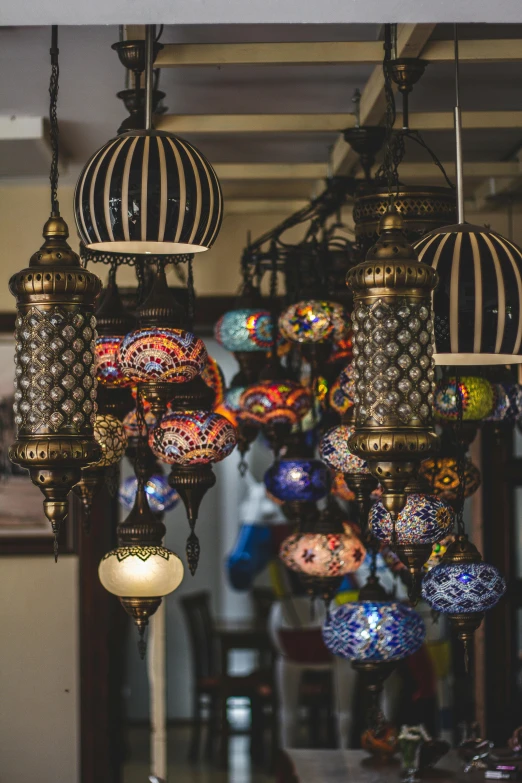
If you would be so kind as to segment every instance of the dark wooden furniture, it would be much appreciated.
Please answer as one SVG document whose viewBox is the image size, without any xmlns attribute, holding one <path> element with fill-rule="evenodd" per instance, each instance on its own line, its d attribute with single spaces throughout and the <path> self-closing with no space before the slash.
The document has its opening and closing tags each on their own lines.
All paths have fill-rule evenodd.
<svg viewBox="0 0 522 783">
<path fill-rule="evenodd" d="M 209 713 L 205 751 L 207 758 L 212 758 L 214 737 L 220 732 L 220 761 L 223 766 L 228 765 L 228 746 L 230 729 L 227 712 L 228 700 L 233 697 L 243 697 L 249 699 L 251 707 L 251 753 L 254 761 L 261 761 L 265 708 L 269 708 L 272 733 L 272 747 L 275 748 L 276 738 L 273 678 L 271 669 L 258 669 L 247 675 L 229 675 L 229 654 L 232 650 L 241 649 L 257 650 L 265 653 L 271 649 L 266 629 L 252 624 L 224 623 L 215 625 L 210 609 L 210 594 L 206 591 L 180 598 L 190 637 L 195 679 L 194 684 L 194 710 L 192 735 L 188 758 L 194 761 L 198 758 L 203 724 L 203 712 L 206 706 Z"/>
<path fill-rule="evenodd" d="M 280 752 L 280 757 L 278 761 L 276 779 L 277 783 L 399 783 L 401 779 L 401 770 L 398 758 L 387 764 L 380 764 L 363 750 L 299 750 L 287 749 Z M 451 751 L 432 769 L 423 770 L 422 780 L 444 783 L 477 783 L 484 780 L 484 771 L 463 772 L 463 763 L 458 756 L 456 751 Z"/>
</svg>

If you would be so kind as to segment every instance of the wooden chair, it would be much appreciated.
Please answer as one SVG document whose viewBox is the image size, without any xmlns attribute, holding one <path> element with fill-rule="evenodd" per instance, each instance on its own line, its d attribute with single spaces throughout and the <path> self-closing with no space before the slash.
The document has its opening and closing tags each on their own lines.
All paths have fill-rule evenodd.
<svg viewBox="0 0 522 783">
<path fill-rule="evenodd" d="M 203 722 L 203 710 L 207 705 L 209 713 L 205 751 L 206 758 L 211 759 L 213 751 L 213 740 L 219 730 L 221 737 L 221 761 L 224 767 L 228 762 L 228 742 L 230 731 L 227 715 L 227 703 L 229 698 L 236 697 L 246 698 L 250 701 L 251 711 L 251 755 L 255 761 L 262 761 L 265 706 L 271 705 L 272 736 L 276 737 L 275 720 L 276 711 L 272 705 L 274 689 L 271 669 L 267 670 L 259 669 L 247 675 L 229 675 L 226 669 L 226 661 L 220 661 L 216 629 L 210 609 L 210 594 L 206 592 L 198 592 L 180 599 L 189 633 L 195 675 L 193 696 L 194 714 L 192 735 L 189 751 L 189 759 L 193 761 L 198 760 Z M 222 719 L 219 726 L 219 715 Z"/>
</svg>

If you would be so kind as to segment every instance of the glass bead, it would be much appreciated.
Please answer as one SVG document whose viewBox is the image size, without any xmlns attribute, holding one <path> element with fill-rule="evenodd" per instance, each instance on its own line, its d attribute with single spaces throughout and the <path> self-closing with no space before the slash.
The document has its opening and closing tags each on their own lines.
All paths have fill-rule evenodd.
<svg viewBox="0 0 522 783">
<path fill-rule="evenodd" d="M 425 320 L 428 318 L 429 314 L 429 310 L 423 305 L 420 306 L 418 313 L 419 317 L 421 320 Z"/>
<path fill-rule="evenodd" d="M 412 317 L 408 322 L 408 328 L 413 332 L 418 332 L 421 327 L 421 321 L 416 317 Z"/>
<path fill-rule="evenodd" d="M 379 352 L 374 355 L 373 360 L 373 364 L 377 369 L 382 371 L 389 365 L 389 361 L 383 352 Z"/>
<path fill-rule="evenodd" d="M 399 321 L 395 317 L 391 316 L 392 317 L 387 318 L 384 324 L 385 327 L 388 332 L 394 332 L 398 329 L 400 325 Z"/>
<path fill-rule="evenodd" d="M 397 314 L 400 319 L 405 320 L 409 318 L 411 314 L 411 310 L 410 309 L 407 305 L 403 305 L 397 310 Z"/>
<path fill-rule="evenodd" d="M 419 408 L 419 412 L 422 418 L 428 418 L 430 415 L 430 408 L 425 404 L 421 404 Z"/>
<path fill-rule="evenodd" d="M 393 358 L 398 354 L 400 350 L 400 346 L 395 342 L 389 342 L 385 347 L 385 352 L 389 357 Z"/>
<path fill-rule="evenodd" d="M 408 374 L 412 381 L 417 382 L 422 376 L 422 372 L 420 368 L 416 366 L 412 366 L 414 367 L 411 367 Z"/>
<path fill-rule="evenodd" d="M 397 411 L 400 417 L 404 420 L 408 420 L 412 414 L 412 410 L 411 406 L 406 403 L 402 403 L 397 407 Z"/>
<path fill-rule="evenodd" d="M 73 325 L 77 328 L 80 328 L 84 323 L 85 319 L 83 315 L 81 313 L 77 312 L 74 316 L 72 320 Z"/>
<path fill-rule="evenodd" d="M 76 407 L 74 403 L 71 399 L 67 399 L 61 404 L 61 409 L 68 415 L 72 414 L 75 411 Z"/>
<path fill-rule="evenodd" d="M 388 404 L 393 407 L 397 405 L 399 403 L 400 399 L 400 395 L 395 391 L 391 391 L 386 394 L 386 395 L 385 399 Z"/>
<path fill-rule="evenodd" d="M 72 417 L 72 421 L 75 426 L 79 428 L 80 427 L 84 424 L 85 420 L 84 416 L 79 412 L 76 412 Z"/>
<path fill-rule="evenodd" d="M 403 354 L 398 358 L 397 363 L 401 369 L 406 370 L 411 366 L 412 362 L 412 361 L 411 357 L 406 354 Z"/>
<path fill-rule="evenodd" d="M 72 326 L 68 324 L 62 329 L 61 333 L 64 338 L 69 342 L 73 340 L 76 334 L 75 330 Z"/>
<path fill-rule="evenodd" d="M 63 415 L 56 411 L 51 414 L 49 418 L 49 423 L 53 429 L 59 429 L 65 421 Z"/>
<path fill-rule="evenodd" d="M 410 393 L 409 398 L 410 403 L 415 406 L 419 405 L 422 399 L 422 396 L 419 391 L 414 390 Z"/>
<path fill-rule="evenodd" d="M 68 374 L 61 381 L 62 386 L 67 390 L 71 390 L 76 385 L 76 381 L 74 377 L 73 376 Z"/>
<path fill-rule="evenodd" d="M 430 391 L 431 387 L 431 383 L 424 379 L 422 380 L 421 380 L 419 384 L 419 388 L 422 393 L 422 394 L 426 394 Z"/>
<path fill-rule="evenodd" d="M 402 345 L 406 345 L 411 342 L 412 338 L 412 337 L 411 333 L 407 330 L 406 329 L 402 329 L 397 335 L 397 339 Z"/>
<path fill-rule="evenodd" d="M 424 370 L 428 369 L 431 365 L 431 363 L 429 357 L 425 355 L 422 355 L 419 359 L 419 366 Z"/>
<path fill-rule="evenodd" d="M 77 352 L 78 353 L 83 350 L 84 346 L 84 344 L 82 340 L 78 338 L 73 341 L 72 346 L 73 350 Z"/>
<path fill-rule="evenodd" d="M 430 338 L 429 334 L 425 331 L 421 331 L 418 336 L 418 338 L 419 342 L 423 345 L 427 345 L 430 339 Z"/>
<path fill-rule="evenodd" d="M 56 337 L 50 342 L 50 346 L 53 351 L 56 352 L 63 350 L 65 344 L 63 340 L 59 337 Z"/>
<path fill-rule="evenodd" d="M 400 372 L 398 368 L 394 366 L 390 366 L 386 371 L 385 374 L 387 378 L 391 381 L 396 381 L 400 376 Z"/>
<path fill-rule="evenodd" d="M 402 378 L 398 383 L 397 386 L 400 392 L 404 394 L 406 394 L 411 390 L 412 386 L 411 382 L 406 378 Z"/>
<path fill-rule="evenodd" d="M 75 353 L 71 350 L 69 349 L 65 351 L 64 351 L 61 358 L 65 363 L 69 365 L 73 363 L 75 361 L 76 357 Z"/>
</svg>

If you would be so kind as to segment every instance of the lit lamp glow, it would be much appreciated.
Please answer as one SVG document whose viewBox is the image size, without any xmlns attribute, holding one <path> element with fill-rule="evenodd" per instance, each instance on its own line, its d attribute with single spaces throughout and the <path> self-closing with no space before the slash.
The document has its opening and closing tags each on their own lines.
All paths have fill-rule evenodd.
<svg viewBox="0 0 522 783">
<path fill-rule="evenodd" d="M 290 341 L 305 344 L 322 342 L 331 339 L 342 339 L 349 331 L 348 319 L 341 305 L 331 302 L 319 300 L 305 300 L 292 305 L 283 312 L 279 319 L 279 327 L 282 335 Z"/>
<path fill-rule="evenodd" d="M 369 475 L 369 470 L 366 462 L 351 452 L 348 447 L 348 442 L 354 428 L 346 425 L 340 425 L 327 431 L 321 440 L 320 445 L 320 455 L 322 460 L 333 469 L 339 473 L 348 474 L 355 474 L 359 473 Z"/>
<path fill-rule="evenodd" d="M 432 493 L 449 503 L 457 501 L 459 493 L 459 485 L 458 464 L 456 458 L 447 456 L 448 457 L 431 458 L 424 460 L 419 467 L 419 475 L 429 483 Z M 465 458 L 464 465 L 464 498 L 470 497 L 480 487 L 481 481 L 480 471 L 469 458 Z"/>
<path fill-rule="evenodd" d="M 264 381 L 247 388 L 240 397 L 241 416 L 244 421 L 258 426 L 262 426 L 267 436 L 276 450 L 281 446 L 285 436 L 289 434 L 293 426 L 302 420 L 311 409 L 313 402 L 311 391 L 300 384 L 292 381 Z"/>
<path fill-rule="evenodd" d="M 277 461 L 269 468 L 264 477 L 264 482 L 269 493 L 277 499 L 284 502 L 299 501 L 307 501 L 312 502 L 317 501 L 326 496 L 330 488 L 331 482 L 330 472 L 325 464 L 319 460 L 311 459 L 282 459 Z"/>
<path fill-rule="evenodd" d="M 220 345 L 232 352 L 268 352 L 272 344 L 272 322 L 270 313 L 265 310 L 243 308 L 226 312 L 217 322 L 214 330 L 215 338 Z"/>
<path fill-rule="evenodd" d="M 209 356 L 208 355 L 206 365 L 201 374 L 201 378 L 214 393 L 214 408 L 220 405 L 224 399 L 224 393 L 225 381 L 223 373 L 216 360 Z"/>
<path fill-rule="evenodd" d="M 486 420 L 496 422 L 512 422 L 518 419 L 522 412 L 522 388 L 519 384 L 503 383 L 492 383 L 494 397 L 493 408 Z"/>
<path fill-rule="evenodd" d="M 294 534 L 286 538 L 281 546 L 279 556 L 282 562 L 293 571 L 314 577 L 325 578 L 342 576 L 356 571 L 363 563 L 367 552 L 361 541 L 346 527 L 344 533 L 329 534 L 315 533 L 302 533 Z"/>
<path fill-rule="evenodd" d="M 359 601 L 344 604 L 330 614 L 323 629 L 323 639 L 328 649 L 335 655 L 355 662 L 393 662 L 411 655 L 421 647 L 425 637 L 425 627 L 422 618 L 412 609 L 398 602 L 384 601 Z"/>
</svg>

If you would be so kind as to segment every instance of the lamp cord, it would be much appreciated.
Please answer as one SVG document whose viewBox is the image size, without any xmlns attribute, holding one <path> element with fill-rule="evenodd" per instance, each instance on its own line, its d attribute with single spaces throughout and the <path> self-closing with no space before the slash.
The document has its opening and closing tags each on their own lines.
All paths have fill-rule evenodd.
<svg viewBox="0 0 522 783">
<path fill-rule="evenodd" d="M 49 175 L 51 190 L 51 213 L 54 217 L 59 215 L 59 205 L 57 193 L 59 172 L 58 168 L 59 154 L 59 132 L 57 114 L 57 104 L 59 85 L 59 69 L 58 28 L 57 24 L 52 26 L 50 55 L 51 57 L 51 72 L 49 88 L 50 102 L 49 110 L 50 128 L 50 140 L 52 155 L 51 160 L 50 177 Z"/>
<path fill-rule="evenodd" d="M 456 151 L 456 168 L 457 190 L 457 209 L 458 223 L 461 224 L 465 222 L 464 209 L 463 174 L 462 132 L 460 100 L 459 58 L 459 48 L 458 25 L 454 24 L 454 31 L 455 72 L 455 106 L 454 113 L 455 129 Z"/>
<path fill-rule="evenodd" d="M 457 531 L 459 535 L 463 535 L 465 531 L 463 514 L 465 497 L 465 458 L 464 447 L 462 443 L 463 417 L 463 396 L 460 375 L 456 374 L 455 380 L 457 411 L 457 425 L 455 429 L 455 433 L 457 444 L 457 467 L 458 483 L 456 505 L 456 515 Z"/>
</svg>

